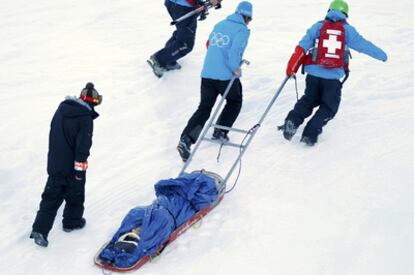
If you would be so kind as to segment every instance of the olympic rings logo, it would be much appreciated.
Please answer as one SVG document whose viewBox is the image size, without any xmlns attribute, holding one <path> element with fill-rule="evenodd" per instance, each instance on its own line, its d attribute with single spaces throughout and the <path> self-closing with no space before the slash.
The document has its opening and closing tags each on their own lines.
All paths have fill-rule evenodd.
<svg viewBox="0 0 414 275">
<path fill-rule="evenodd" d="M 228 35 L 225 35 L 221 33 L 218 33 L 212 32 L 209 45 L 216 46 L 220 48 L 222 48 L 230 43 L 230 39 Z"/>
</svg>

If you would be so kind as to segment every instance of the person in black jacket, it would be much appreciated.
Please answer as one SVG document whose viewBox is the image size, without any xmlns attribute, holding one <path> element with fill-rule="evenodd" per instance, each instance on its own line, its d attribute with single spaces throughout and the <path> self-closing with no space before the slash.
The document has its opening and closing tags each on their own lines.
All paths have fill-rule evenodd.
<svg viewBox="0 0 414 275">
<path fill-rule="evenodd" d="M 80 97 L 67 97 L 59 106 L 52 119 L 49 137 L 49 146 L 47 170 L 49 176 L 41 198 L 40 206 L 35 220 L 33 224 L 30 238 L 33 238 L 36 244 L 45 247 L 48 245 L 47 236 L 53 225 L 55 217 L 60 206 L 65 200 L 65 206 L 63 214 L 63 231 L 70 232 L 75 229 L 82 229 L 85 225 L 86 221 L 83 217 L 84 207 L 86 172 L 88 165 L 87 159 L 90 153 L 90 149 L 92 144 L 93 120 L 100 115 L 94 111 L 94 107 L 102 102 L 102 96 L 97 92 L 92 83 L 88 83 L 81 92 Z"/>
<path fill-rule="evenodd" d="M 168 71 L 181 69 L 181 65 L 176 61 L 190 53 L 193 49 L 195 41 L 197 26 L 197 16 L 192 16 L 175 25 L 176 29 L 163 48 L 154 53 L 147 61 L 156 76 L 160 78 L 164 73 Z M 164 4 L 170 16 L 174 20 L 176 20 L 197 8 L 204 5 L 208 2 L 217 9 L 221 7 L 221 0 L 165 0 Z M 206 17 L 206 13 L 201 12 L 200 15 L 200 20 L 204 20 Z"/>
</svg>

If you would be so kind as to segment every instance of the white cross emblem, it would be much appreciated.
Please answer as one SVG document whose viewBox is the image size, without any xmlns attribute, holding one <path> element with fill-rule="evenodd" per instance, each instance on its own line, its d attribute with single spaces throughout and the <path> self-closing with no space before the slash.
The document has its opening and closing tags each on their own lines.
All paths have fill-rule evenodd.
<svg viewBox="0 0 414 275">
<path fill-rule="evenodd" d="M 343 47 L 342 46 L 341 42 L 337 40 L 337 36 L 341 34 L 341 31 L 337 30 L 332 30 L 328 29 L 327 32 L 329 35 L 329 39 L 325 39 L 323 42 L 323 47 L 328 49 L 327 53 L 325 55 L 326 57 L 335 58 L 340 58 L 340 56 L 336 54 L 335 54 L 337 49 L 341 49 Z"/>
</svg>

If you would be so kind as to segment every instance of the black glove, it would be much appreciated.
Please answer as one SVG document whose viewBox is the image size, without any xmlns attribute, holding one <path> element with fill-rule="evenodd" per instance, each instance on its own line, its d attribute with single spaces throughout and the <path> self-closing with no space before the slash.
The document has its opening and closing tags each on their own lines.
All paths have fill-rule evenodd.
<svg viewBox="0 0 414 275">
<path fill-rule="evenodd" d="M 86 171 L 79 171 L 75 170 L 75 180 L 79 181 L 83 181 L 84 180 L 86 175 Z"/>
<path fill-rule="evenodd" d="M 208 14 L 209 14 L 207 10 L 203 10 L 200 14 L 199 17 L 199 21 L 202 21 L 206 19 Z"/>
</svg>

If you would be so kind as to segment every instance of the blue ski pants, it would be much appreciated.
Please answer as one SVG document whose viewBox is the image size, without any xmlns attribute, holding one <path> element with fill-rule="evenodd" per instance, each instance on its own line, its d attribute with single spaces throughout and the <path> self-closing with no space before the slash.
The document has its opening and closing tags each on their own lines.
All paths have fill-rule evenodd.
<svg viewBox="0 0 414 275">
<path fill-rule="evenodd" d="M 313 142 L 317 143 L 318 136 L 322 133 L 322 129 L 336 114 L 340 105 L 342 84 L 338 79 L 326 79 L 313 76 L 308 74 L 306 78 L 306 86 L 304 94 L 298 101 L 289 113 L 286 119 L 292 121 L 295 126 L 299 127 L 304 121 L 308 117 L 313 113 L 314 108 L 318 108 L 312 117 L 307 123 L 302 134 L 302 137 L 307 137 Z"/>
<path fill-rule="evenodd" d="M 159 64 L 164 67 L 167 65 L 174 65 L 176 61 L 191 52 L 194 46 L 197 24 L 197 16 L 193 16 L 175 25 L 176 29 L 173 33 L 170 39 L 165 44 L 164 48 L 155 53 L 155 57 Z M 165 5 L 172 19 L 175 20 L 193 10 L 193 8 L 189 7 L 182 6 L 168 0 L 166 0 Z"/>
</svg>

